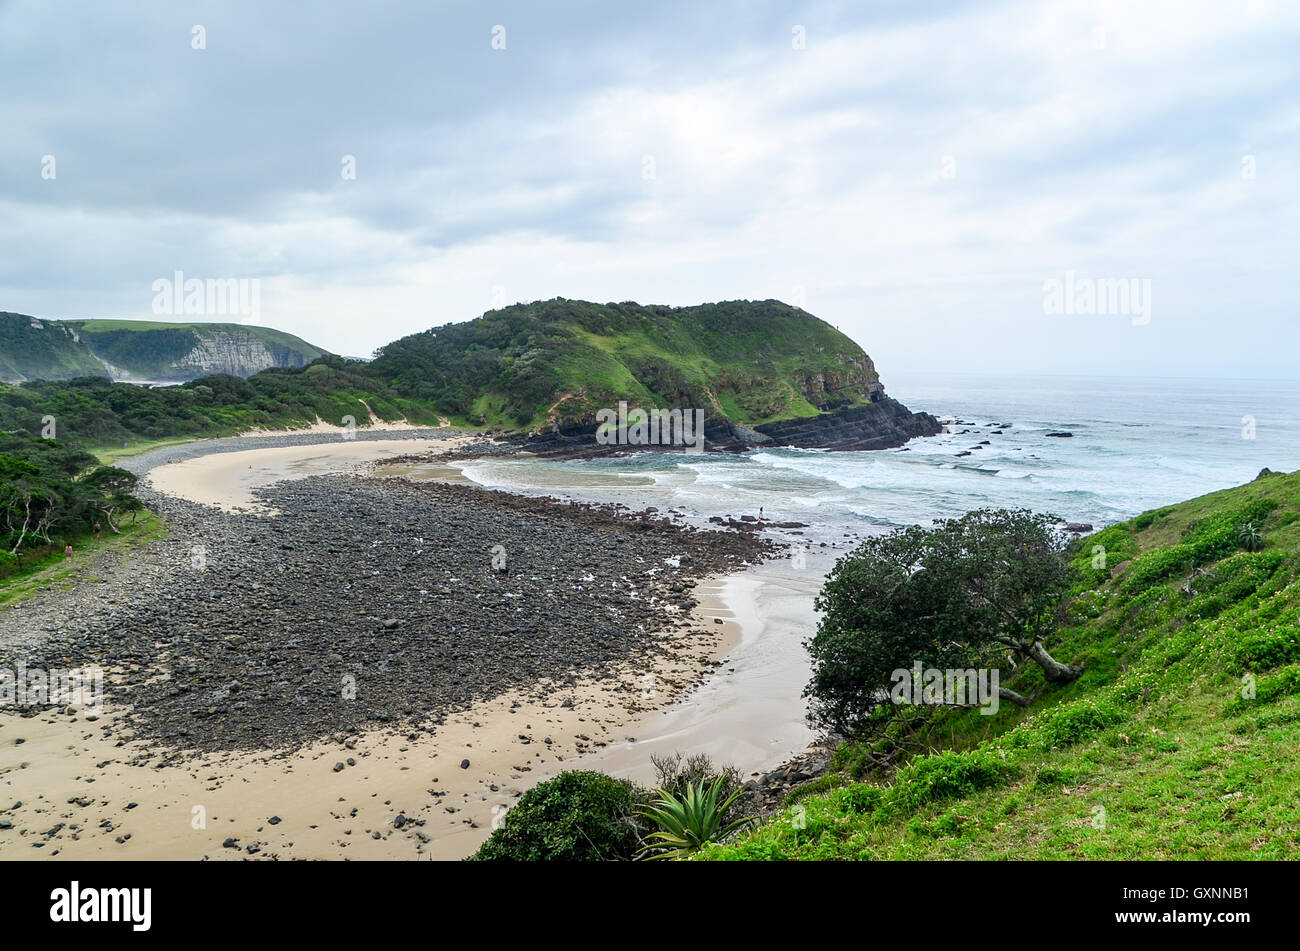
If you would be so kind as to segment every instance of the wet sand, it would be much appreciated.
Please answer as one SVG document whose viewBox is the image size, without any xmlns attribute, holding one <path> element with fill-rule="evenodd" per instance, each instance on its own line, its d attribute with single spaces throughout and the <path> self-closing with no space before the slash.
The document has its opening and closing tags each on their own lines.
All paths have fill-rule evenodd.
<svg viewBox="0 0 1300 951">
<path fill-rule="evenodd" d="M 91 723 L 52 712 L 28 719 L 0 717 L 0 799 L 23 804 L 3 813 L 15 826 L 0 832 L 0 859 L 237 859 L 241 858 L 320 859 L 460 859 L 474 851 L 517 796 L 540 779 L 588 760 L 580 754 L 612 744 L 635 746 L 632 724 L 639 710 L 680 690 L 726 643 L 712 636 L 701 638 L 696 662 L 657 665 L 651 689 L 641 668 L 621 676 L 557 689 L 542 701 L 507 694 L 453 716 L 432 735 L 411 740 L 384 729 L 313 744 L 290 755 L 204 754 L 180 766 L 157 767 L 135 759 L 145 750 L 133 742 L 121 748 L 100 734 L 108 716 Z"/>
</svg>

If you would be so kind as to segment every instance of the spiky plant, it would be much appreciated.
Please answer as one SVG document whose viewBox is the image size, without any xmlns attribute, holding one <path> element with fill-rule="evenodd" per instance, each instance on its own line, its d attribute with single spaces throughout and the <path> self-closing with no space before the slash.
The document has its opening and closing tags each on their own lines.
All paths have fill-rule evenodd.
<svg viewBox="0 0 1300 951">
<path fill-rule="evenodd" d="M 1236 539 L 1240 547 L 1250 552 L 1257 552 L 1262 550 L 1264 546 L 1264 536 L 1255 522 L 1247 522 L 1236 529 Z"/>
<path fill-rule="evenodd" d="M 638 810 L 639 814 L 653 823 L 659 828 L 645 837 L 638 857 L 653 859 L 672 859 L 688 857 L 698 851 L 707 843 L 723 841 L 754 820 L 750 818 L 743 818 L 724 825 L 726 812 L 743 793 L 743 788 L 738 788 L 724 798 L 726 776 L 717 776 L 706 785 L 704 781 L 688 783 L 680 794 L 658 789 L 653 803 Z"/>
</svg>

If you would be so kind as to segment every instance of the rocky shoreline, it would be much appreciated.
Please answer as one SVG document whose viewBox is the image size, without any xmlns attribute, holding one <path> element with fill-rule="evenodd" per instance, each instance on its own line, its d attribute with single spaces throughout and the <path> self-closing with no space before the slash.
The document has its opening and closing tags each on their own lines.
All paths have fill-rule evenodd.
<svg viewBox="0 0 1300 951">
<path fill-rule="evenodd" d="M 777 546 L 747 533 L 696 530 L 650 514 L 629 515 L 612 507 L 533 499 L 465 486 L 319 475 L 261 490 L 258 498 L 281 512 L 274 518 L 228 513 L 147 492 L 171 531 L 130 566 L 112 566 L 74 592 L 47 591 L 0 613 L 0 664 L 37 666 L 98 665 L 110 671 L 107 701 L 128 711 L 103 728 L 148 741 L 169 757 L 214 750 L 287 750 L 324 737 L 378 727 L 406 733 L 431 732 L 454 710 L 542 682 L 558 684 L 647 659 L 667 649 L 672 629 L 688 626 L 697 580 L 765 558 Z M 182 457 L 187 446 L 158 450 L 166 459 Z"/>
<path fill-rule="evenodd" d="M 748 814 L 766 817 L 778 811 L 792 791 L 822 776 L 829 770 L 835 746 L 834 742 L 823 739 L 810 745 L 805 751 L 794 756 L 776 768 L 764 773 L 753 774 L 743 785 L 744 793 L 742 797 Z"/>
<path fill-rule="evenodd" d="M 937 418 L 926 412 L 913 412 L 901 403 L 889 397 L 880 396 L 875 401 L 814 416 L 773 422 L 750 427 L 721 418 L 705 421 L 705 451 L 743 452 L 759 447 L 787 447 L 851 451 L 897 448 L 914 438 L 937 435 L 943 428 Z M 596 442 L 595 420 L 561 424 L 549 432 L 533 434 L 526 437 L 508 437 L 508 441 L 520 449 L 551 458 L 594 458 L 645 450 L 684 451 L 681 446 L 636 445 L 632 446 L 601 445 Z"/>
</svg>

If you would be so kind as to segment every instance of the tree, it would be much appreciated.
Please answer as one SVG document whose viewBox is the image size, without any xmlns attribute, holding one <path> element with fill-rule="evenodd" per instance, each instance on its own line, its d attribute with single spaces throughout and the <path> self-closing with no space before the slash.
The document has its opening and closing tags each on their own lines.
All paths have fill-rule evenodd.
<svg viewBox="0 0 1300 951">
<path fill-rule="evenodd" d="M 590 771 L 567 771 L 528 790 L 506 814 L 490 837 L 471 858 L 478 861 L 594 861 L 631 860 L 637 856 L 642 834 L 649 829 L 637 813 L 647 794 L 629 781 Z"/>
<path fill-rule="evenodd" d="M 88 533 L 94 521 L 102 517 L 115 532 L 121 515 L 140 511 L 143 505 L 132 493 L 138 479 L 133 473 L 114 467 L 99 466 L 93 455 L 67 446 L 57 441 L 0 434 L 0 534 L 4 549 L 18 558 L 26 547 L 52 544 L 52 532 L 70 539 Z"/>
<path fill-rule="evenodd" d="M 1029 657 L 1041 666 L 1049 682 L 1060 683 L 1077 678 L 1083 669 L 1055 661 L 1042 644 L 1055 625 L 1055 609 L 1068 585 L 1069 575 L 1055 516 L 984 508 L 957 519 L 938 520 L 932 528 L 908 527 L 868 540 L 834 566 L 815 604 L 823 616 L 815 635 L 805 643 L 813 661 L 813 677 L 803 694 L 810 700 L 809 717 L 815 724 L 848 735 L 860 735 L 884 727 L 893 673 L 920 660 L 936 668 L 1003 667 L 1008 648 L 1015 659 Z M 1000 688 L 1000 697 L 1024 706 L 1029 701 L 1007 688 Z"/>
</svg>

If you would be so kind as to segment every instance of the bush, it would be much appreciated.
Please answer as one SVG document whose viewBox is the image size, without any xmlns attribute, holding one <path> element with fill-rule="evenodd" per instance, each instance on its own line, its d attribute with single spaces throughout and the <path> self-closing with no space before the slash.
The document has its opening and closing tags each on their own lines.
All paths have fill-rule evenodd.
<svg viewBox="0 0 1300 951">
<path fill-rule="evenodd" d="M 1008 734 L 1008 740 L 1013 747 L 1031 747 L 1045 750 L 1072 745 L 1098 732 L 1122 722 L 1128 717 L 1108 700 L 1103 698 L 1086 698 L 1057 706 L 1032 718 Z"/>
<path fill-rule="evenodd" d="M 1252 633 L 1243 638 L 1236 648 L 1235 658 L 1238 670 L 1269 670 L 1300 658 L 1300 632 L 1293 628 L 1285 628 L 1280 630 Z"/>
<path fill-rule="evenodd" d="M 1175 511 L 1175 507 L 1171 506 L 1163 508 L 1149 511 L 1136 517 L 1133 521 L 1134 528 L 1138 531 L 1142 531 L 1150 527 L 1157 519 L 1165 517 Z"/>
<path fill-rule="evenodd" d="M 881 804 L 884 798 L 884 790 L 878 786 L 864 783 L 847 786 L 840 795 L 840 801 L 845 811 L 860 814 L 868 814 L 874 812 Z"/>
<path fill-rule="evenodd" d="M 620 780 L 595 771 L 569 771 L 539 784 L 524 794 L 487 841 L 471 858 L 480 861 L 587 861 L 632 860 L 637 853 L 642 835 L 649 830 L 637 816 L 636 810 L 647 798 L 646 792 L 629 781 Z"/>
<path fill-rule="evenodd" d="M 1269 703 L 1284 697 L 1300 693 L 1300 665 L 1292 665 L 1280 669 L 1276 674 L 1257 679 L 1255 697 L 1238 697 L 1228 703 L 1224 710 L 1230 715 L 1238 715 L 1250 709 L 1256 705 Z"/>
<path fill-rule="evenodd" d="M 741 774 L 734 766 L 716 767 L 706 754 L 697 754 L 683 760 L 683 756 L 679 751 L 671 755 L 652 754 L 651 761 L 656 773 L 656 788 L 679 798 L 684 795 L 689 786 L 707 783 L 717 777 L 722 777 L 722 800 L 726 799 L 744 784 Z M 736 801 L 729 807 L 724 817 L 724 824 L 728 824 L 742 816 L 744 812 L 744 802 Z"/>
<path fill-rule="evenodd" d="M 966 797 L 978 791 L 998 785 L 1008 778 L 1013 771 L 1011 764 L 994 753 L 976 750 L 958 753 L 949 751 L 929 755 L 911 762 L 900 771 L 894 785 L 884 797 L 885 809 L 896 814 L 909 814 L 925 804 Z"/>
<path fill-rule="evenodd" d="M 1148 551 L 1134 560 L 1123 581 L 1122 590 L 1133 593 L 1178 573 L 1184 573 L 1227 557 L 1243 547 L 1250 551 L 1257 535 L 1262 546 L 1259 527 L 1279 503 L 1270 499 L 1258 499 L 1230 510 L 1220 511 L 1188 525 L 1180 544 Z M 1244 536 L 1238 530 L 1248 524 L 1252 530 Z"/>
</svg>

